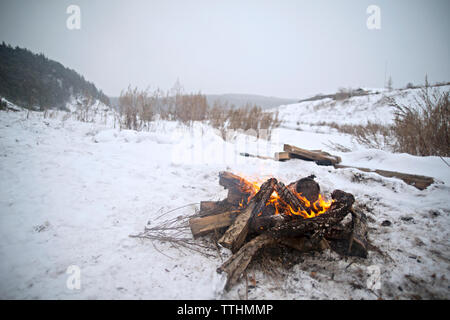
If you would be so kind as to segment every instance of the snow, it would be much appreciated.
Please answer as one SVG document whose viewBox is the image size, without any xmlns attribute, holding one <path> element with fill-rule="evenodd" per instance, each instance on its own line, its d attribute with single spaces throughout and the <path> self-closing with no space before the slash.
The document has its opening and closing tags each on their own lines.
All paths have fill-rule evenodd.
<svg viewBox="0 0 450 320">
<path fill-rule="evenodd" d="M 219 256 L 208 258 L 200 254 L 175 248 L 169 244 L 128 237 L 142 231 L 148 222 L 155 224 L 162 213 L 181 207 L 164 218 L 193 214 L 198 203 L 204 200 L 218 200 L 226 197 L 226 192 L 218 183 L 218 173 L 225 169 L 255 179 L 274 176 L 287 183 L 314 173 L 326 196 L 337 188 L 354 194 L 358 205 L 365 206 L 369 220 L 370 240 L 383 254 L 372 249 L 367 260 L 355 257 L 343 258 L 330 250 L 304 255 L 304 261 L 285 272 L 282 279 L 271 279 L 258 270 L 253 271 L 257 285 L 248 292 L 249 299 L 374 299 L 449 298 L 449 291 L 450 169 L 439 157 L 419 157 L 363 148 L 347 135 L 334 132 L 325 127 L 321 133 L 310 130 L 296 131 L 295 109 L 306 106 L 297 104 L 281 107 L 281 115 L 286 125 L 274 131 L 270 142 L 238 133 L 230 134 L 225 141 L 217 131 L 205 124 L 196 123 L 190 128 L 171 121 L 155 121 L 147 131 L 139 132 L 114 128 L 113 111 L 98 112 L 92 123 L 76 121 L 76 112 L 56 112 L 45 119 L 42 112 L 0 112 L 0 298 L 5 299 L 236 299 L 244 297 L 245 283 L 240 283 L 229 292 L 223 292 L 224 277 L 215 271 L 222 261 Z M 343 164 L 433 176 L 438 181 L 423 192 L 395 178 L 385 178 L 373 173 L 364 173 L 354 169 L 334 169 L 299 160 L 284 162 L 241 157 L 240 152 L 273 156 L 273 152 L 282 150 L 283 142 L 305 148 L 325 150 L 342 157 Z M 343 123 L 378 117 L 389 121 L 383 111 L 365 112 L 362 101 L 355 104 L 351 118 L 342 111 L 328 112 L 328 118 Z M 70 290 L 66 284 L 69 276 L 66 272 L 71 265 L 79 266 L 81 273 L 81 290 Z M 369 290 L 366 285 L 370 267 L 376 265 L 381 271 L 381 290 Z M 330 150 L 329 143 L 338 143 L 354 151 L 345 153 Z M 318 113 L 301 119 L 312 122 L 320 118 L 320 107 Z M 222 260 L 230 253 L 222 248 Z M 388 219 L 392 224 L 386 227 L 381 224 Z M 379 97 L 373 96 L 371 100 L 374 104 Z"/>
</svg>

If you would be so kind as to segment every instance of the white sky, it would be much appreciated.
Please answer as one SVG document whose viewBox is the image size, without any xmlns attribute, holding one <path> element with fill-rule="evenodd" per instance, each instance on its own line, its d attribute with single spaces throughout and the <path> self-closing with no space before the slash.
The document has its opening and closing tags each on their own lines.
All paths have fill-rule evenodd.
<svg viewBox="0 0 450 320">
<path fill-rule="evenodd" d="M 169 89 L 178 77 L 187 91 L 201 91 L 205 93 L 248 93 L 291 98 L 299 98 L 318 93 L 335 91 L 339 87 L 383 87 L 386 62 L 395 87 L 405 86 L 407 82 L 422 83 L 427 73 L 430 81 L 450 81 L 450 65 L 449 60 L 450 0 L 398 0 L 327 0 L 316 1 L 284 0 L 273 1 L 193 0 L 184 1 L 92 0 L 83 1 L 49 0 L 0 0 L 0 41 L 43 53 L 80 73 L 109 95 L 117 95 L 130 84 L 142 87 Z M 81 7 L 81 30 L 67 30 L 66 25 L 66 9 L 71 3 Z M 367 8 L 371 3 L 381 7 L 381 30 L 367 30 Z"/>
</svg>

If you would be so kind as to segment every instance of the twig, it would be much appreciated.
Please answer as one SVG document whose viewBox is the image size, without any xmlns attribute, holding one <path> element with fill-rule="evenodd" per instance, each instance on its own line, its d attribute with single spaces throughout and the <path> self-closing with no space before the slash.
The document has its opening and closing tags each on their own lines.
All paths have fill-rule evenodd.
<svg viewBox="0 0 450 320">
<path fill-rule="evenodd" d="M 184 205 L 180 207 L 176 208 L 166 212 L 154 219 L 155 220 L 157 220 L 169 213 L 173 212 L 180 209 L 191 206 L 198 204 L 199 203 L 189 203 L 191 204 Z"/>
<path fill-rule="evenodd" d="M 444 158 L 441 156 L 439 156 L 444 163 L 448 166 L 450 167 L 450 164 L 446 162 Z"/>
</svg>

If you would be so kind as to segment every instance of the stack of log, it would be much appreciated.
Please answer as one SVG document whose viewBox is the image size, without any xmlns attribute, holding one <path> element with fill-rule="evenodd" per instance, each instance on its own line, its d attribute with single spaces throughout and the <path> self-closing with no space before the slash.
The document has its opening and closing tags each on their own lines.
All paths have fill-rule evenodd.
<svg viewBox="0 0 450 320">
<path fill-rule="evenodd" d="M 228 289 L 237 282 L 253 258 L 262 247 L 269 246 L 287 246 L 302 252 L 313 250 L 322 250 L 330 247 L 330 241 L 346 241 L 348 247 L 346 254 L 367 257 L 367 234 L 366 219 L 365 214 L 355 211 L 352 207 L 355 200 L 353 195 L 337 189 L 331 194 L 332 202 L 328 209 L 323 213 L 315 215 L 311 205 L 321 197 L 320 188 L 313 176 L 307 177 L 286 185 L 274 178 L 269 179 L 262 184 L 256 192 L 251 183 L 240 177 L 229 172 L 220 172 L 219 177 L 219 184 L 228 190 L 228 197 L 221 201 L 214 202 L 208 201 L 200 203 L 200 216 L 192 219 L 189 222 L 194 239 L 214 232 L 220 236 L 218 243 L 222 246 L 231 250 L 233 254 L 223 265 L 218 268 L 218 272 L 224 272 L 229 276 L 225 288 Z M 290 213 L 285 209 L 278 212 L 269 202 L 274 193 L 278 196 L 279 201 L 289 208 L 303 212 L 311 213 L 310 217 Z M 352 222 L 344 226 L 341 222 L 350 213 L 352 217 Z"/>
</svg>

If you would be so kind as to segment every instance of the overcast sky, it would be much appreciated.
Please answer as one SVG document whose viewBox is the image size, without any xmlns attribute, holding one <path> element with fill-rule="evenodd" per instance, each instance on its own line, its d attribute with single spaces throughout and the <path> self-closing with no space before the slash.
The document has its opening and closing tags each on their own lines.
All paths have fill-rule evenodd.
<svg viewBox="0 0 450 320">
<path fill-rule="evenodd" d="M 449 60 L 450 0 L 444 0 L 370 0 L 331 0 L 325 1 L 275 0 L 271 1 L 193 0 L 176 1 L 166 0 L 82 0 L 0 0 L 0 41 L 43 53 L 80 73 L 109 95 L 117 95 L 130 84 L 141 87 L 169 89 L 178 78 L 187 91 L 201 91 L 205 93 L 249 93 L 290 98 L 301 98 L 312 94 L 332 92 L 340 87 L 384 87 L 386 65 L 395 87 L 405 86 L 407 82 L 422 83 L 426 73 L 431 81 L 450 81 L 450 64 Z M 81 8 L 81 30 L 69 30 L 66 26 L 67 8 L 72 3 Z M 368 30 L 366 23 L 368 16 L 366 9 L 373 3 L 381 8 L 381 30 Z"/>
</svg>

